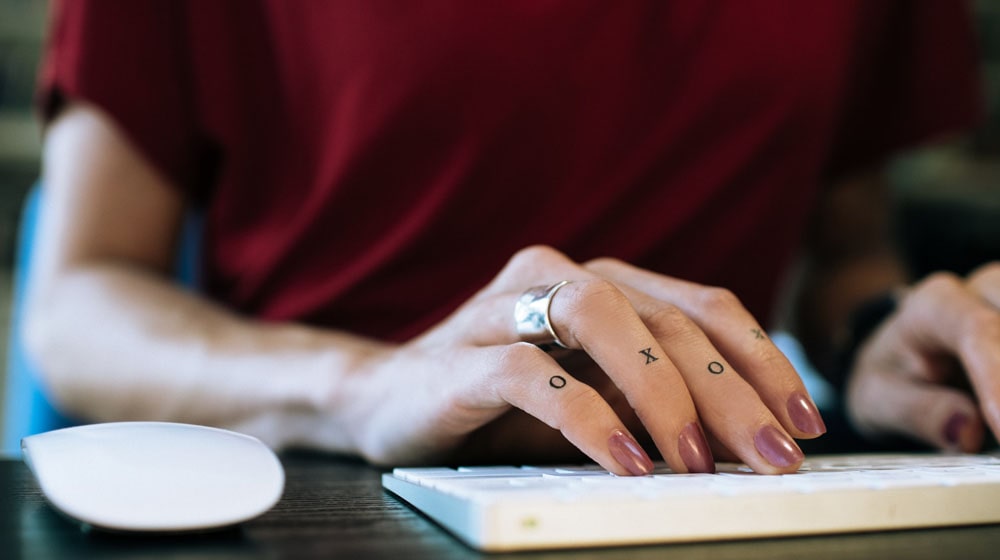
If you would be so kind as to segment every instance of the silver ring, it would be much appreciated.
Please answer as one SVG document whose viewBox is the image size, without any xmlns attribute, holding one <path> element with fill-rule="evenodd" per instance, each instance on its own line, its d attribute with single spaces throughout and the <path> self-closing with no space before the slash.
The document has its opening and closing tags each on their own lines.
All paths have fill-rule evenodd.
<svg viewBox="0 0 1000 560">
<path fill-rule="evenodd" d="M 563 348 L 569 348 L 557 337 L 550 320 L 549 313 L 552 299 L 556 292 L 570 281 L 565 280 L 547 287 L 543 286 L 533 287 L 523 292 L 516 302 L 514 309 L 514 316 L 516 331 L 521 340 L 541 346 L 553 344 Z"/>
</svg>

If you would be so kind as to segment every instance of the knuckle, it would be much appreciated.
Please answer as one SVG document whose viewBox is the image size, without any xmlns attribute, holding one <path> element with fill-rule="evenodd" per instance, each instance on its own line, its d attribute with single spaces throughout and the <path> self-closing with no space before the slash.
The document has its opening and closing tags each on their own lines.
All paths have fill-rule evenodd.
<svg viewBox="0 0 1000 560">
<path fill-rule="evenodd" d="M 516 288 L 523 289 L 529 286 L 524 286 L 525 278 L 537 278 L 539 273 L 557 266 L 573 262 L 563 254 L 550 246 L 542 245 L 533 245 L 517 251 L 508 261 L 504 267 L 491 283 L 490 288 L 497 290 Z"/>
<path fill-rule="evenodd" d="M 626 266 L 624 262 L 619 259 L 612 257 L 607 257 L 605 256 L 592 259 L 583 264 L 589 270 L 600 272 L 598 271 L 604 271 L 616 269 Z"/>
<path fill-rule="evenodd" d="M 520 269 L 527 268 L 533 268 L 567 258 L 561 252 L 547 245 L 533 245 L 522 249 L 513 255 L 508 266 L 512 268 Z"/>
<path fill-rule="evenodd" d="M 543 366 L 543 362 L 550 359 L 547 354 L 536 345 L 525 342 L 519 342 L 505 346 L 500 351 L 496 363 L 495 374 L 506 375 L 516 374 L 520 372 L 536 370 Z"/>
<path fill-rule="evenodd" d="M 630 304 L 626 296 L 613 282 L 600 278 L 593 278 L 572 283 L 567 303 L 569 308 L 575 312 L 586 311 L 595 307 L 615 309 Z"/>
<path fill-rule="evenodd" d="M 720 287 L 706 287 L 701 290 L 698 298 L 700 306 L 703 310 L 711 314 L 726 314 L 741 308 L 742 304 L 739 299 L 731 290 Z"/>
<path fill-rule="evenodd" d="M 647 317 L 647 327 L 653 336 L 658 339 L 673 339 L 680 335 L 693 332 L 693 321 L 685 315 L 681 309 L 673 305 L 667 304 L 661 305 Z"/>
<path fill-rule="evenodd" d="M 919 283 L 916 289 L 919 291 L 926 291 L 934 294 L 941 293 L 949 293 L 961 289 L 963 283 L 960 277 L 950 272 L 940 271 L 929 275 Z"/>
</svg>

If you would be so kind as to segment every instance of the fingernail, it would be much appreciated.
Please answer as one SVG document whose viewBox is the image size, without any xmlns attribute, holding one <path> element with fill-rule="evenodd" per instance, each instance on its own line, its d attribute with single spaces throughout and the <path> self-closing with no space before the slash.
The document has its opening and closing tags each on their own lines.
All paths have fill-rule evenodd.
<svg viewBox="0 0 1000 560">
<path fill-rule="evenodd" d="M 944 426 L 943 431 L 943 436 L 948 443 L 953 446 L 958 446 L 960 442 L 960 438 L 963 428 L 969 423 L 969 417 L 962 413 L 954 413 L 948 420 Z"/>
<path fill-rule="evenodd" d="M 617 429 L 611 436 L 608 441 L 608 446 L 611 453 L 618 463 L 624 467 L 630 474 L 638 476 L 644 475 L 652 472 L 654 466 L 651 460 L 639 444 L 632 437 Z"/>
<path fill-rule="evenodd" d="M 679 453 L 685 465 L 691 473 L 715 473 L 715 467 L 713 455 L 702 430 L 698 423 L 692 421 L 680 433 L 678 443 Z"/>
<path fill-rule="evenodd" d="M 810 399 L 806 395 L 796 392 L 791 395 L 788 400 L 786 406 L 789 416 L 796 428 L 805 433 L 819 435 L 826 432 L 826 427 L 818 410 Z"/>
<path fill-rule="evenodd" d="M 754 441 L 757 451 L 771 464 L 778 467 L 787 467 L 798 463 L 804 459 L 804 455 L 792 439 L 775 427 L 768 425 L 759 429 L 755 435 Z"/>
</svg>

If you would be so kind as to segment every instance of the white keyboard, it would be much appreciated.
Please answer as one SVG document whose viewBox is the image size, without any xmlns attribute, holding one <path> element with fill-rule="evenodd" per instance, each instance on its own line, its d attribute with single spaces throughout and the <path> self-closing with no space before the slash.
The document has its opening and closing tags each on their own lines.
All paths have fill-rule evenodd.
<svg viewBox="0 0 1000 560">
<path fill-rule="evenodd" d="M 937 526 L 1000 523 L 1000 457 L 988 455 L 909 455 L 849 455 L 811 456 L 797 474 L 771 476 L 753 474 L 746 466 L 721 463 L 717 474 L 674 474 L 661 464 L 653 474 L 642 477 L 617 477 L 595 466 L 527 467 L 398 468 L 382 477 L 383 486 L 454 533 L 472 547 L 490 551 L 601 546 L 884 530 Z"/>
</svg>

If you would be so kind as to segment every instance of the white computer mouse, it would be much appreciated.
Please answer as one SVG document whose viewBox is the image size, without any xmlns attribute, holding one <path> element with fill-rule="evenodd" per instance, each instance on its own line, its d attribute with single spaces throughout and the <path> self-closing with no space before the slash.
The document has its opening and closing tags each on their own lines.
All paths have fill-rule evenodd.
<svg viewBox="0 0 1000 560">
<path fill-rule="evenodd" d="M 270 509 L 281 497 L 284 485 L 284 472 L 280 462 L 271 449 L 253 437 L 221 429 L 186 424 L 155 422 L 122 422 L 86 425 L 57 430 L 27 437 L 22 440 L 23 456 L 51 505 L 64 514 L 85 524 L 105 530 L 151 532 L 199 531 L 221 528 L 252 519 Z"/>
</svg>

